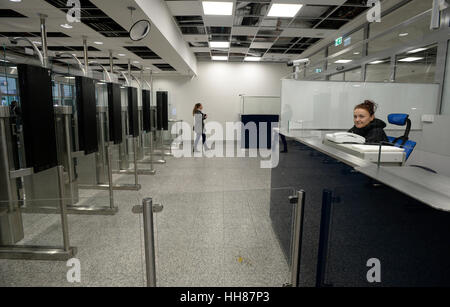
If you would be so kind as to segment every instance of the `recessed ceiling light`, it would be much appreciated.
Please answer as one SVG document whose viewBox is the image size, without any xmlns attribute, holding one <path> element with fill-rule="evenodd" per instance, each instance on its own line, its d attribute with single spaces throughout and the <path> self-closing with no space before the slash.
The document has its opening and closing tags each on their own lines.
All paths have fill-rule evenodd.
<svg viewBox="0 0 450 307">
<path fill-rule="evenodd" d="M 37 45 L 41 45 L 43 43 L 39 41 L 33 41 L 33 43 Z"/>
<path fill-rule="evenodd" d="M 269 11 L 267 16 L 270 17 L 294 17 L 303 6 L 302 4 L 287 4 L 273 3 Z"/>
<path fill-rule="evenodd" d="M 244 61 L 253 62 L 261 61 L 261 57 L 253 57 L 249 56 L 251 57 L 246 57 L 245 56 Z"/>
<path fill-rule="evenodd" d="M 409 33 L 400 33 L 399 35 L 400 37 L 404 37 L 409 35 Z"/>
<path fill-rule="evenodd" d="M 205 15 L 223 15 L 230 16 L 232 15 L 233 7 L 233 2 L 222 2 L 208 1 L 204 1 L 202 2 L 203 10 Z"/>
<path fill-rule="evenodd" d="M 409 57 L 399 60 L 401 62 L 411 62 L 418 61 L 424 59 L 423 57 Z"/>
<path fill-rule="evenodd" d="M 374 61 L 369 63 L 370 64 L 379 64 L 385 62 L 382 60 L 378 60 Z"/>
<path fill-rule="evenodd" d="M 406 53 L 410 54 L 419 52 L 427 50 L 427 48 L 419 48 L 412 50 Z"/>
<path fill-rule="evenodd" d="M 352 62 L 354 60 L 338 60 L 333 63 L 340 64 L 344 64 Z"/>
<path fill-rule="evenodd" d="M 10 0 L 10 2 L 21 2 L 23 0 Z"/>
<path fill-rule="evenodd" d="M 75 79 L 75 77 L 71 76 L 67 76 L 64 78 L 69 79 Z"/>
<path fill-rule="evenodd" d="M 72 25 L 65 23 L 67 24 L 63 24 L 60 26 L 66 29 L 71 29 L 74 27 Z"/>
<path fill-rule="evenodd" d="M 141 62 L 137 61 L 133 61 L 134 64 L 139 64 Z"/>
<path fill-rule="evenodd" d="M 212 56 L 212 60 L 217 61 L 226 61 L 228 60 L 228 56 Z"/>
<path fill-rule="evenodd" d="M 103 45 L 103 42 L 97 41 L 95 42 L 94 43 L 94 44 L 101 45 Z"/>
<path fill-rule="evenodd" d="M 209 42 L 210 48 L 229 48 L 230 44 L 230 42 L 226 42 L 212 41 L 214 42 Z"/>
<path fill-rule="evenodd" d="M 127 55 L 125 54 L 118 54 L 118 56 L 119 56 L 123 57 Z"/>
<path fill-rule="evenodd" d="M 361 52 L 355 52 L 352 54 L 357 55 L 361 54 L 359 53 Z"/>
</svg>

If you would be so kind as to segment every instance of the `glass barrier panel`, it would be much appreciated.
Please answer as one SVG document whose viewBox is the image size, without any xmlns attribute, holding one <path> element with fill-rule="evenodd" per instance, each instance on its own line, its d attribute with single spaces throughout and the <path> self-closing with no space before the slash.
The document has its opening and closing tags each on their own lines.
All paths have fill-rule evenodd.
<svg viewBox="0 0 450 307">
<path fill-rule="evenodd" d="M 93 286 L 110 287 L 116 287 L 145 286 L 145 270 L 142 245 L 142 214 L 136 214 L 132 212 L 133 206 L 139 205 L 141 201 L 135 193 L 129 192 L 115 193 L 114 198 L 114 204 L 119 210 L 114 213 L 105 213 L 110 207 L 110 199 L 107 191 L 80 190 L 78 201 L 74 204 L 71 199 L 33 199 L 26 202 L 19 202 L 20 209 L 10 210 L 11 202 L 0 202 L 0 208 L 4 214 L 0 220 L 2 228 L 8 220 L 16 234 L 13 241 L 0 243 L 0 252 L 1 258 L 8 258 L 8 254 L 4 251 L 13 248 L 23 250 L 34 250 L 29 254 L 43 253 L 42 249 L 57 249 L 47 252 L 49 260 L 28 260 L 26 255 L 22 260 L 0 259 L 0 286 L 24 286 L 89 287 Z M 65 259 L 52 259 L 52 253 L 56 254 L 65 249 L 67 242 L 70 249 L 74 248 L 73 254 Z M 65 207 L 67 214 L 63 223 L 60 207 L 51 208 L 48 203 L 73 203 Z M 30 203 L 39 204 L 39 206 L 29 206 Z M 63 239 L 66 233 L 68 242 Z"/>
<path fill-rule="evenodd" d="M 280 287 L 290 282 L 291 274 L 289 266 L 290 253 L 292 205 L 289 201 L 289 196 L 293 195 L 293 189 L 289 188 L 272 189 L 263 186 L 270 185 L 270 169 L 260 169 L 256 159 L 246 158 L 237 159 L 219 158 L 178 159 L 168 157 L 168 162 L 175 171 L 171 172 L 159 168 L 159 175 L 148 179 L 154 186 L 154 202 L 164 204 L 164 210 L 157 214 L 156 232 L 157 250 L 158 286 L 181 287 L 218 287 L 222 286 L 237 287 Z M 273 226 L 274 220 L 277 224 L 279 233 L 275 233 Z M 173 192 L 176 185 L 177 191 Z"/>
</svg>

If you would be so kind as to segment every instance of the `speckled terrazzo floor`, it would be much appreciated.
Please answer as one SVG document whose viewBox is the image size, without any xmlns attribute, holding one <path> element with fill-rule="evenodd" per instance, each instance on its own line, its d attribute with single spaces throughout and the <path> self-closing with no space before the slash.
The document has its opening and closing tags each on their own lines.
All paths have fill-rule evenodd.
<svg viewBox="0 0 450 307">
<path fill-rule="evenodd" d="M 289 280 L 288 266 L 270 225 L 269 212 L 270 188 L 270 170 L 259 168 L 259 158 L 169 158 L 166 165 L 155 165 L 157 176 L 140 176 L 141 192 L 115 191 L 115 199 L 120 212 L 114 216 L 69 216 L 69 224 L 71 245 L 78 248 L 77 257 L 81 264 L 81 283 L 71 284 L 66 279 L 68 268 L 65 262 L 0 260 L 0 286 L 145 286 L 142 231 L 142 223 L 139 216 L 131 212 L 131 208 L 145 197 L 152 197 L 154 202 L 164 204 L 164 211 L 155 215 L 155 224 L 157 251 L 157 286 L 281 286 Z M 25 238 L 20 244 L 44 245 L 62 245 L 60 220 L 58 215 L 24 214 Z M 108 205 L 108 192 L 84 190 L 79 194 L 82 202 L 95 202 L 101 205 Z M 114 176 L 116 183 L 133 183 L 133 176 Z"/>
</svg>

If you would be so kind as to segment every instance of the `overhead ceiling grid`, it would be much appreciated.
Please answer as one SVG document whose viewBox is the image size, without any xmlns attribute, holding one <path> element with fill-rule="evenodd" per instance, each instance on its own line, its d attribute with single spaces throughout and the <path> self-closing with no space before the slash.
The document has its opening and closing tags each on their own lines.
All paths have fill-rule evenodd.
<svg viewBox="0 0 450 307">
<path fill-rule="evenodd" d="M 335 35 L 336 31 L 368 9 L 365 0 L 302 0 L 298 1 L 282 0 L 259 0 L 245 1 L 237 0 L 231 1 L 232 5 L 231 15 L 213 15 L 205 14 L 204 1 L 198 0 L 165 0 L 182 34 L 199 61 L 209 61 L 215 59 L 220 59 L 232 62 L 238 62 L 255 59 L 268 62 L 284 62 L 297 57 L 308 48 L 323 38 Z M 289 12 L 271 12 L 273 4 L 296 4 Z"/>
</svg>

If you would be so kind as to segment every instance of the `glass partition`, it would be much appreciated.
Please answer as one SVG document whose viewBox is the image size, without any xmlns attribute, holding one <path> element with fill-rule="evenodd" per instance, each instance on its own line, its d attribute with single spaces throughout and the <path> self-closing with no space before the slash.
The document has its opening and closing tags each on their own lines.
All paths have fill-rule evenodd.
<svg viewBox="0 0 450 307">
<path fill-rule="evenodd" d="M 164 210 L 158 214 L 157 231 L 157 261 L 159 286 L 168 287 L 279 287 L 290 282 L 290 248 L 292 221 L 291 223 L 293 205 L 289 203 L 289 196 L 293 195 L 293 189 L 285 188 L 273 192 L 268 188 L 255 188 L 262 185 L 262 180 L 270 179 L 270 171 L 248 167 L 258 159 L 236 159 L 240 162 L 233 162 L 233 159 L 206 159 L 206 164 L 216 164 L 206 171 L 211 174 L 194 182 L 203 182 L 202 191 L 194 192 L 196 183 L 180 186 L 177 192 L 171 191 L 170 187 L 164 188 L 164 184 L 158 185 L 158 202 L 164 203 Z M 183 178 L 191 178 L 187 172 L 194 170 L 199 161 L 173 159 L 169 162 L 181 167 L 177 180 L 183 181 Z M 278 226 L 276 233 L 270 220 L 273 214 Z M 239 166 L 245 168 L 247 175 L 235 167 Z M 257 182 L 255 173 L 264 178 Z"/>
<path fill-rule="evenodd" d="M 368 54 L 371 55 L 381 51 L 410 43 L 423 38 L 428 34 L 431 33 L 430 26 L 430 19 L 431 13 L 425 13 L 412 22 L 411 24 L 394 29 L 377 38 L 376 37 L 402 22 L 414 17 L 432 8 L 432 0 L 414 0 L 385 16 L 382 16 L 382 22 L 378 23 L 375 22 L 370 24 L 369 33 Z"/>
<path fill-rule="evenodd" d="M 96 82 L 96 86 L 95 84 L 96 90 L 96 96 L 97 106 L 108 107 L 108 97 L 107 84 L 103 82 Z"/>
<path fill-rule="evenodd" d="M 376 60 L 371 62 L 366 65 L 366 72 L 365 81 L 368 82 L 389 82 L 391 77 L 391 60 L 390 58 L 386 58 L 384 59 Z"/>
<path fill-rule="evenodd" d="M 315 54 L 309 58 L 311 64 L 306 67 L 306 72 L 305 77 L 309 79 L 317 80 L 319 79 L 323 79 L 323 75 L 322 77 L 318 77 L 317 74 L 319 74 L 326 70 L 326 61 L 325 50 L 322 50 Z"/>
<path fill-rule="evenodd" d="M 341 43 L 339 44 L 332 45 L 328 47 L 328 59 L 327 70 L 335 70 L 337 67 L 350 63 L 363 57 L 363 48 L 364 44 L 361 42 L 364 41 L 364 29 L 361 29 L 345 37 L 343 37 Z M 348 51 L 343 51 L 348 48 L 352 49 Z"/>
<path fill-rule="evenodd" d="M 75 81 L 75 77 L 55 74 L 53 76 L 53 97 L 54 105 L 67 106 L 71 106 L 75 107 L 76 105 Z"/>
<path fill-rule="evenodd" d="M 396 57 L 395 78 L 395 82 L 408 83 L 435 83 L 435 77 L 437 57 L 437 45 L 432 45 L 418 48 L 402 54 L 400 54 Z"/>
<path fill-rule="evenodd" d="M 345 72 L 345 76 L 344 77 L 345 81 L 362 81 L 361 72 L 361 68 L 359 67 Z"/>
</svg>

